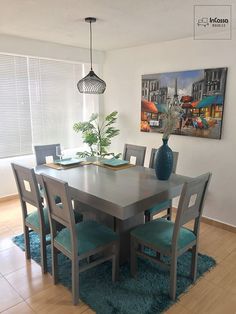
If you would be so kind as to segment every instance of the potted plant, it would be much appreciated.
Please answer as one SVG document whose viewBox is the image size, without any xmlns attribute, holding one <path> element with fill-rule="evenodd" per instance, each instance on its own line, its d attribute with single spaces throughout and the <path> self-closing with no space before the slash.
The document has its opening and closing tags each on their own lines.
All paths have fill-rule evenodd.
<svg viewBox="0 0 236 314">
<path fill-rule="evenodd" d="M 78 152 L 77 154 L 79 157 L 83 157 L 94 156 L 103 158 L 106 156 L 112 156 L 115 158 L 119 158 L 120 154 L 114 155 L 116 154 L 108 152 L 108 149 L 111 143 L 111 139 L 119 134 L 119 130 L 112 125 L 116 122 L 118 113 L 117 111 L 113 111 L 103 119 L 96 113 L 92 114 L 88 121 L 75 123 L 73 127 L 74 131 L 79 133 L 80 132 L 82 133 L 83 143 L 87 144 L 89 148 L 89 151 Z"/>
</svg>

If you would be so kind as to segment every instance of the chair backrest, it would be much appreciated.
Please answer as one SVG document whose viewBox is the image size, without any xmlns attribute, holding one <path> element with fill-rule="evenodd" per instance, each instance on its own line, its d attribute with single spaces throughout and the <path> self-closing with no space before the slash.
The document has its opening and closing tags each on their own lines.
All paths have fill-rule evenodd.
<svg viewBox="0 0 236 314">
<path fill-rule="evenodd" d="M 56 151 L 56 147 L 59 146 L 60 148 L 60 144 L 51 144 L 47 145 L 38 145 L 34 146 L 34 148 L 36 159 L 36 163 L 37 165 L 41 165 L 46 163 L 46 157 L 49 156 L 53 156 L 53 159 L 55 159 L 57 158 Z"/>
<path fill-rule="evenodd" d="M 75 221 L 74 214 L 72 206 L 72 200 L 70 194 L 68 183 L 51 177 L 46 175 L 42 175 L 42 179 L 47 205 L 49 212 L 49 218 L 51 230 L 51 234 L 54 239 L 57 233 L 57 222 L 68 228 L 70 231 L 72 242 L 72 248 L 73 252 L 77 252 L 77 239 L 75 229 Z M 60 203 L 57 202 L 58 198 L 60 198 Z"/>
<path fill-rule="evenodd" d="M 39 211 L 39 221 L 43 222 L 44 224 L 43 211 L 42 213 L 43 206 L 42 204 L 40 195 L 38 185 L 35 174 L 33 169 L 29 168 L 23 166 L 18 164 L 13 163 L 11 164 L 13 171 L 18 191 L 22 207 L 23 215 L 25 219 L 27 215 L 27 206 L 26 204 L 28 203 L 36 207 Z"/>
<path fill-rule="evenodd" d="M 149 168 L 150 168 L 154 169 L 155 167 L 155 159 L 156 153 L 158 150 L 159 149 L 152 148 L 150 157 Z M 173 167 L 172 172 L 175 173 L 176 173 L 177 164 L 178 160 L 179 152 L 177 152 L 173 151 Z"/>
<path fill-rule="evenodd" d="M 146 151 L 146 147 L 142 146 L 140 146 L 129 144 L 125 144 L 124 147 L 123 156 L 123 160 L 131 161 L 130 160 L 131 156 L 136 157 L 136 165 L 141 166 L 145 165 L 144 164 L 145 157 Z"/>
<path fill-rule="evenodd" d="M 209 183 L 211 177 L 211 173 L 206 173 L 189 181 L 184 184 L 180 198 L 175 222 L 172 245 L 176 245 L 178 238 L 180 227 L 184 225 L 190 221 L 194 220 L 194 226 L 193 231 L 198 238 L 200 223 L 200 217 L 201 219 L 204 204 L 206 193 Z"/>
</svg>

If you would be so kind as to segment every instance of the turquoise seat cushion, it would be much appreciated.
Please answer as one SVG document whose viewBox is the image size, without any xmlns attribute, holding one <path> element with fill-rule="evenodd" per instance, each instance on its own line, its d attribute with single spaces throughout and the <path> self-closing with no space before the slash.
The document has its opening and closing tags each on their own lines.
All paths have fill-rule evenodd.
<svg viewBox="0 0 236 314">
<path fill-rule="evenodd" d="M 172 207 L 172 204 L 171 200 L 168 200 L 157 204 L 151 208 L 146 211 L 145 213 L 152 215 L 154 215 L 160 212 L 161 211 Z"/>
<path fill-rule="evenodd" d="M 26 222 L 27 222 L 31 225 L 37 228 L 40 228 L 39 219 L 38 211 L 37 210 L 29 214 L 26 218 Z M 43 208 L 43 213 L 45 224 L 46 234 L 50 233 L 50 228 L 49 221 L 48 210 L 47 208 Z"/>
<path fill-rule="evenodd" d="M 170 251 L 171 249 L 172 239 L 174 227 L 174 222 L 166 220 L 167 219 L 160 219 L 154 220 L 138 227 L 131 231 L 131 235 L 140 240 L 144 241 L 147 245 L 149 244 L 156 247 L 158 249 L 166 251 Z M 184 227 L 180 228 L 178 243 L 178 249 L 181 249 L 196 239 L 195 234 L 190 230 Z"/>
<path fill-rule="evenodd" d="M 87 252 L 108 244 L 113 241 L 118 239 L 118 235 L 106 226 L 100 224 L 95 221 L 86 221 L 76 224 L 76 232 L 78 240 L 78 250 L 79 256 Z M 69 228 L 65 228 L 59 232 L 55 238 L 55 242 L 64 247 L 64 249 L 71 253 L 71 240 Z"/>
</svg>

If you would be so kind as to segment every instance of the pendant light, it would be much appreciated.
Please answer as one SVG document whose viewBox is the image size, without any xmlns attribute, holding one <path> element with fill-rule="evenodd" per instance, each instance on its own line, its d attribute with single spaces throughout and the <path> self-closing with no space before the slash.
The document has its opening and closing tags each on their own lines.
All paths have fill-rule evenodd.
<svg viewBox="0 0 236 314">
<path fill-rule="evenodd" d="M 91 23 L 95 23 L 96 22 L 96 18 L 92 17 L 87 17 L 86 19 L 85 17 L 85 22 L 90 23 L 90 57 L 91 69 L 89 73 L 82 79 L 77 83 L 77 86 L 80 93 L 93 94 L 103 94 L 106 88 L 106 83 L 94 73 L 92 66 L 92 28 Z"/>
</svg>

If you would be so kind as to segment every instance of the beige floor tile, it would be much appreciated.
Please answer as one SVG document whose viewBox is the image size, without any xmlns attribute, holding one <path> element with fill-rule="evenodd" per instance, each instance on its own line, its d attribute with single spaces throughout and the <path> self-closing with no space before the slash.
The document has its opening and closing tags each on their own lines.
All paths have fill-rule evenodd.
<svg viewBox="0 0 236 314">
<path fill-rule="evenodd" d="M 191 312 L 178 303 L 174 304 L 174 305 L 170 307 L 171 308 L 164 313 L 168 314 L 191 314 Z"/>
<path fill-rule="evenodd" d="M 72 301 L 72 295 L 70 291 L 64 287 L 60 285 L 53 286 L 41 292 L 36 294 L 28 299 L 26 301 L 35 312 L 42 314 L 61 314 L 72 313 L 70 314 L 76 313 L 80 314 L 84 312 L 88 307 L 86 304 L 81 301 L 77 306 L 73 306 Z"/>
<path fill-rule="evenodd" d="M 216 233 L 217 231 L 212 229 L 212 233 L 207 233 L 209 232 L 204 233 L 200 238 L 200 246 L 199 251 L 210 255 L 216 259 L 218 263 L 219 262 L 223 261 L 226 257 L 236 249 L 236 238 L 235 234 L 228 231 L 222 230 L 220 228 L 218 233 Z"/>
<path fill-rule="evenodd" d="M 180 304 L 193 313 L 210 314 L 221 314 L 223 313 L 232 314 L 236 313 L 236 299 L 233 295 L 213 284 L 209 282 L 204 278 L 201 280 L 185 294 L 181 297 Z"/>
<path fill-rule="evenodd" d="M 9 283 L 2 277 L 1 279 L 0 277 L 0 293 L 1 297 L 0 308 L 0 312 L 1 312 L 23 301 L 23 300 L 17 293 Z"/>
<path fill-rule="evenodd" d="M 1 232 L 0 235 L 0 251 L 10 248 L 14 246 L 14 244 L 11 239 L 12 239 L 12 234 L 14 233 L 10 230 L 9 229 L 5 230 L 5 232 Z"/>
<path fill-rule="evenodd" d="M 236 265 L 236 249 L 234 249 L 230 254 L 226 256 L 224 260 L 222 262 L 233 265 Z"/>
<path fill-rule="evenodd" d="M 5 224 L 9 227 L 8 228 L 12 230 L 12 229 L 20 227 L 22 224 L 22 219 L 21 215 L 18 217 L 17 217 L 13 215 L 11 218 L 6 221 L 5 220 Z"/>
<path fill-rule="evenodd" d="M 236 298 L 236 267 L 235 258 L 234 261 L 230 263 L 229 261 L 231 261 L 233 255 L 236 259 L 236 254 L 232 254 L 232 255 L 225 259 L 214 269 L 208 274 L 207 274 L 205 278 L 212 283 L 225 290 L 235 295 Z"/>
<path fill-rule="evenodd" d="M 3 233 L 3 236 L 7 231 L 11 231 L 10 230 L 7 226 L 4 226 L 0 225 L 0 237 Z"/>
<path fill-rule="evenodd" d="M 22 302 L 18 304 L 17 305 L 10 308 L 3 312 L 1 313 L 4 314 L 32 314 L 37 312 L 34 312 L 26 302 Z"/>
<path fill-rule="evenodd" d="M 221 314 L 225 313 L 230 314 L 236 314 L 236 300 L 235 295 L 232 295 L 222 289 L 218 288 L 214 288 L 214 289 L 211 294 L 215 293 L 217 301 L 213 302 L 209 302 L 209 304 L 204 304 L 204 305 L 198 313 L 207 314 Z"/>
<path fill-rule="evenodd" d="M 7 275 L 5 277 L 8 281 L 14 288 L 19 294 L 22 298 L 26 299 L 35 294 L 51 286 L 52 286 L 52 278 L 50 274 L 42 274 L 41 267 L 41 266 L 33 262 L 27 265 L 27 266 L 22 268 Z"/>
<path fill-rule="evenodd" d="M 23 234 L 24 230 L 23 232 L 23 225 L 21 225 L 16 227 L 15 227 L 11 229 L 13 233 L 13 236 Z"/>
<path fill-rule="evenodd" d="M 18 247 L 14 246 L 14 247 L 4 250 L 0 252 L 0 265 L 1 273 L 4 275 L 8 274 L 26 266 L 30 261 L 26 261 L 25 257 L 25 253 L 20 249 Z"/>
<path fill-rule="evenodd" d="M 97 313 L 93 311 L 93 310 L 89 308 L 83 312 L 81 313 L 84 314 L 95 314 Z"/>
</svg>

